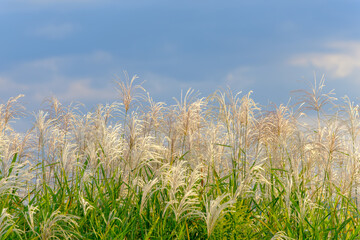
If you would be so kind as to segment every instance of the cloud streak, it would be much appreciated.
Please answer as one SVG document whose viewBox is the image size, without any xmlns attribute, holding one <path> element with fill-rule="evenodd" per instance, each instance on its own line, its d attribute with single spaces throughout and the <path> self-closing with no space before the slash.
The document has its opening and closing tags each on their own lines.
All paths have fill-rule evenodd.
<svg viewBox="0 0 360 240">
<path fill-rule="evenodd" d="M 8 98 L 23 92 L 26 96 L 26 101 L 28 101 L 33 105 L 37 105 L 50 95 L 54 95 L 64 102 L 79 101 L 87 103 L 111 101 L 116 99 L 116 92 L 113 88 L 112 82 L 110 76 L 104 76 L 105 70 L 100 76 L 87 76 L 87 74 L 74 72 L 77 68 L 88 69 L 94 69 L 100 65 L 104 66 L 111 61 L 112 57 L 108 52 L 99 51 L 88 54 L 59 57 L 53 57 L 25 62 L 14 66 L 9 70 L 5 72 L 0 72 L 0 92 L 3 98 Z M 100 81 L 105 83 L 99 85 Z"/>
<path fill-rule="evenodd" d="M 328 75 L 334 78 L 343 78 L 350 77 L 354 75 L 360 74 L 360 42 L 335 42 L 327 44 L 329 51 L 324 53 L 320 52 L 316 52 L 297 55 L 289 60 L 289 64 L 296 66 L 307 67 L 311 66 L 325 71 Z"/>
<path fill-rule="evenodd" d="M 58 94 L 59 99 L 65 100 L 70 101 L 68 100 L 87 101 L 91 101 L 95 99 L 99 101 L 104 100 L 113 100 L 117 97 L 117 93 L 107 83 L 104 88 L 97 88 L 93 86 L 92 85 L 92 79 L 77 79 L 72 81 L 68 84 L 66 91 L 62 93 Z"/>
<path fill-rule="evenodd" d="M 43 37 L 51 39 L 63 39 L 69 36 L 75 32 L 78 27 L 71 23 L 64 23 L 60 24 L 48 24 L 37 28 L 33 30 L 32 31 L 32 35 L 40 37 Z"/>
<path fill-rule="evenodd" d="M 231 87 L 240 87 L 242 88 L 250 86 L 254 84 L 255 83 L 254 79 L 252 79 L 248 76 L 252 69 L 249 67 L 240 66 L 240 67 L 234 69 L 228 72 L 224 80 L 225 84 Z"/>
</svg>

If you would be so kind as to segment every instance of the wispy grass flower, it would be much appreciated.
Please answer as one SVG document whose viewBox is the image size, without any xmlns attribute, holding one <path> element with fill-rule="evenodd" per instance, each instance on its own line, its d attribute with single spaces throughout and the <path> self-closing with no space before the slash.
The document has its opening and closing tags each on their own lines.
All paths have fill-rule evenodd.
<svg viewBox="0 0 360 240">
<path fill-rule="evenodd" d="M 0 238 L 1 240 L 3 239 L 5 240 L 10 234 L 10 233 L 14 232 L 19 235 L 23 232 L 22 230 L 18 229 L 12 215 L 8 213 L 6 208 L 3 208 L 0 217 Z"/>
<path fill-rule="evenodd" d="M 231 211 L 229 209 L 235 202 L 235 200 L 233 199 L 226 200 L 227 197 L 228 199 L 228 194 L 224 194 L 220 196 L 219 196 L 214 200 L 206 201 L 205 204 L 206 209 L 206 213 L 204 216 L 206 223 L 207 227 L 207 231 L 208 237 L 210 237 L 216 225 L 217 221 L 220 221 L 221 219 L 227 211 Z"/>
</svg>

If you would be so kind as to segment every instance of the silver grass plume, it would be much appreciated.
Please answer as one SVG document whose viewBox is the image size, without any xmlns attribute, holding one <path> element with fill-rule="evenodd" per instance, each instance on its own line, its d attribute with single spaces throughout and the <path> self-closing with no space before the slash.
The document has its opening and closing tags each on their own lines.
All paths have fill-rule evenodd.
<svg viewBox="0 0 360 240">
<path fill-rule="evenodd" d="M 225 213 L 229 211 L 228 208 L 229 208 L 234 204 L 236 200 L 234 199 L 229 199 L 228 201 L 224 200 L 228 197 L 228 194 L 224 194 L 220 196 L 219 196 L 214 200 L 207 201 L 205 202 L 206 212 L 204 216 L 207 227 L 207 231 L 208 237 L 210 237 L 216 225 L 217 221 L 218 221 L 222 218 Z"/>
</svg>

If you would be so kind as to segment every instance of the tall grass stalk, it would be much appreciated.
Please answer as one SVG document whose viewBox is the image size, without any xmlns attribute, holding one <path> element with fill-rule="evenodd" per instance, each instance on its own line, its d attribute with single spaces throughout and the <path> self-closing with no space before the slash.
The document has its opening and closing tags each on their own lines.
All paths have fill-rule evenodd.
<svg viewBox="0 0 360 240">
<path fill-rule="evenodd" d="M 34 114 L 33 128 L 25 133 L 17 133 L 12 126 L 14 121 L 26 113 L 20 102 L 22 95 L 10 99 L 0 107 L 0 239 L 358 239 L 360 235 L 358 199 L 360 126 L 359 107 L 347 97 L 343 101 L 335 99 L 333 91 L 326 93 L 324 77 L 310 89 L 297 91 L 292 103 L 262 107 L 252 99 L 252 92 L 245 94 L 229 91 L 218 91 L 204 99 L 191 89 L 172 105 L 154 101 L 137 82 L 137 76 L 131 78 L 125 73 L 125 81 L 116 80 L 120 102 L 98 106 L 91 111 L 82 114 L 80 105 L 64 106 L 54 97 L 48 99 L 46 108 Z"/>
</svg>

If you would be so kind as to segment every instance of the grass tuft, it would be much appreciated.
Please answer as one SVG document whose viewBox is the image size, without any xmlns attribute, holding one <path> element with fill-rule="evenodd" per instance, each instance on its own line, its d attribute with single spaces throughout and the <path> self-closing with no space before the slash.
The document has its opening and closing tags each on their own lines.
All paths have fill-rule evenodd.
<svg viewBox="0 0 360 240">
<path fill-rule="evenodd" d="M 359 107 L 347 97 L 338 100 L 332 91 L 326 93 L 324 78 L 312 85 L 311 89 L 295 91 L 294 103 L 262 107 L 252 99 L 252 94 L 234 93 L 230 90 L 218 91 L 205 99 L 191 89 L 173 105 L 155 102 L 137 81 L 137 76 L 130 78 L 125 72 L 125 81 L 116 80 L 120 101 L 105 105 L 99 105 L 92 111 L 83 114 L 79 105 L 64 106 L 54 97 L 46 100 L 47 108 L 34 114 L 33 127 L 25 133 L 18 133 L 12 127 L 13 122 L 27 112 L 19 102 L 22 95 L 10 99 L 0 107 L 0 239 L 360 239 L 359 207 L 360 135 Z"/>
</svg>

